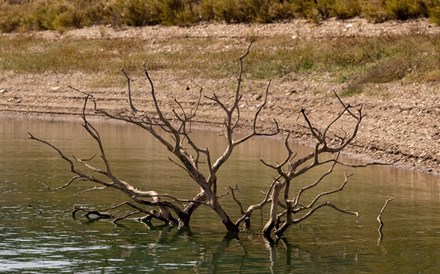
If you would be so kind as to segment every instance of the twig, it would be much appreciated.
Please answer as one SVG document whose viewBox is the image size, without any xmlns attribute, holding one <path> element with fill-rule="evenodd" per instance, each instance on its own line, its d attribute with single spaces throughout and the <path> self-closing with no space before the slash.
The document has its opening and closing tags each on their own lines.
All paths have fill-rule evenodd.
<svg viewBox="0 0 440 274">
<path fill-rule="evenodd" d="M 241 203 L 237 198 L 235 195 L 235 190 L 239 190 L 237 184 L 234 189 L 230 186 L 228 187 L 231 192 L 233 200 L 236 202 L 240 209 L 240 211 L 242 215 L 245 214 L 244 209 L 243 211 L 243 207 Z"/>
<path fill-rule="evenodd" d="M 378 241 L 378 245 L 382 242 L 383 238 L 382 229 L 384 225 L 384 224 L 381 217 L 382 217 L 382 215 L 389 202 L 393 200 L 395 198 L 393 197 L 388 199 L 387 199 L 384 204 L 382 208 L 377 217 L 377 221 L 379 222 L 378 232 L 379 234 Z"/>
<path fill-rule="evenodd" d="M 129 76 L 125 69 L 125 62 L 121 70 L 121 71 L 124 75 L 127 81 L 128 97 L 129 105 L 131 109 L 134 113 L 138 112 L 138 111 L 134 106 L 132 100 L 131 84 L 132 80 Z"/>
</svg>

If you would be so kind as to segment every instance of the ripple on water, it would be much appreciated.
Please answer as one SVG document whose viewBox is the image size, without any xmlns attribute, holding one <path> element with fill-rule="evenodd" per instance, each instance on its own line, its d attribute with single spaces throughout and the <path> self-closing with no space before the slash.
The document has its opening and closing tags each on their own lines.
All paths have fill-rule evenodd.
<svg viewBox="0 0 440 274">
<path fill-rule="evenodd" d="M 0 260 L 0 271 L 13 271 L 42 269 L 61 269 L 72 265 L 73 263 L 69 261 L 63 260 L 35 260 L 29 261 L 7 260 Z"/>
</svg>

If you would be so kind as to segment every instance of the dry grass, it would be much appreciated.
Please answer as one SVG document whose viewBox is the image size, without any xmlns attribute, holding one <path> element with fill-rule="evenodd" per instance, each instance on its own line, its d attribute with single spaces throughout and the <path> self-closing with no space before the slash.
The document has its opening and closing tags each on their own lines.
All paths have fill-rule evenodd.
<svg viewBox="0 0 440 274">
<path fill-rule="evenodd" d="M 113 76 L 119 75 L 120 69 L 124 63 L 128 70 L 137 70 L 145 60 L 151 70 L 167 70 L 187 78 L 195 77 L 215 79 L 230 76 L 236 69 L 236 62 L 247 42 L 243 41 L 238 46 L 236 42 L 225 39 L 184 38 L 147 43 L 144 41 L 133 39 L 55 40 L 36 39 L 25 35 L 15 35 L 11 36 L 0 36 L 0 71 L 20 73 L 41 73 L 48 72 L 65 74 L 75 72 L 82 72 L 90 74 Z M 408 36 L 365 38 L 340 38 L 317 42 L 312 40 L 286 44 L 283 38 L 259 38 L 246 63 L 247 78 L 252 79 L 279 79 L 294 73 L 329 73 L 335 81 L 348 83 L 349 88 L 345 95 L 362 92 L 362 86 L 369 83 L 383 83 L 408 80 L 416 82 L 439 81 L 440 36 L 412 35 Z M 235 42 L 234 48 L 229 46 Z"/>
</svg>

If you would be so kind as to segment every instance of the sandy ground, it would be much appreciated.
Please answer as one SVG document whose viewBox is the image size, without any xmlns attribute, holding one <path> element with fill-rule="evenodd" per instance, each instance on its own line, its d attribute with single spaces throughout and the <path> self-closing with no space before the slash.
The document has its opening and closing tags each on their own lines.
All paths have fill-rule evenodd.
<svg viewBox="0 0 440 274">
<path fill-rule="evenodd" d="M 355 143 L 347 149 L 353 157 L 391 162 L 398 168 L 415 169 L 419 171 L 434 174 L 440 174 L 440 83 L 435 82 L 425 84 L 397 82 L 399 83 L 377 84 L 366 87 L 367 92 L 343 99 L 352 104 L 363 104 L 366 115 Z M 289 36 L 293 39 L 318 39 L 324 37 L 393 35 L 417 33 L 440 34 L 440 28 L 422 20 L 412 21 L 404 23 L 390 22 L 379 24 L 370 24 L 363 20 L 357 19 L 343 22 L 330 20 L 318 26 L 299 20 L 286 23 L 263 25 L 236 25 L 208 24 L 188 28 L 168 27 L 159 27 L 129 28 L 116 30 L 106 27 L 94 27 L 86 29 L 69 31 L 62 34 L 51 32 L 41 32 L 27 34 L 48 39 L 86 39 L 103 38 L 110 39 L 132 37 L 149 41 L 164 39 L 195 37 L 218 39 L 230 38 L 245 39 L 251 35 L 276 37 L 278 35 Z M 93 76 L 78 73 L 63 75 L 46 73 L 22 75 L 9 72 L 0 76 L 0 114 L 4 116 L 56 119 L 74 119 L 81 112 L 82 95 L 68 88 L 68 84 L 80 88 L 85 82 L 93 80 Z M 312 75 L 307 76 L 299 75 L 273 81 L 268 105 L 259 122 L 262 127 L 271 127 L 271 118 L 275 117 L 283 129 L 292 130 L 294 139 L 303 143 L 310 143 L 310 136 L 304 128 L 299 112 L 302 107 L 306 108 L 312 120 L 319 128 L 323 128 L 340 110 L 340 106 L 332 92 L 343 90 L 343 86 L 332 81 L 325 75 Z M 159 100 L 166 111 L 171 111 L 175 97 L 185 106 L 191 107 L 201 86 L 208 95 L 214 92 L 225 99 L 231 90 L 224 88 L 234 86 L 234 78 L 216 80 L 204 79 L 181 79 L 175 76 L 170 71 L 162 70 L 151 73 L 158 91 Z M 97 87 L 90 91 L 97 99 L 100 107 L 111 110 L 127 108 L 127 97 L 125 88 L 105 88 Z M 259 81 L 246 81 L 246 89 L 250 90 L 243 99 L 241 106 L 249 112 L 243 112 L 243 119 L 250 119 L 252 110 L 261 102 L 259 95 L 263 93 L 267 83 Z M 214 127 L 222 120 L 222 112 L 209 101 L 203 100 L 196 119 L 204 122 L 209 121 L 214 123 L 203 125 Z M 146 110 L 151 109 L 151 101 L 146 98 L 144 86 L 133 94 L 136 106 L 145 106 Z M 141 85 L 138 80 L 135 84 Z"/>
</svg>

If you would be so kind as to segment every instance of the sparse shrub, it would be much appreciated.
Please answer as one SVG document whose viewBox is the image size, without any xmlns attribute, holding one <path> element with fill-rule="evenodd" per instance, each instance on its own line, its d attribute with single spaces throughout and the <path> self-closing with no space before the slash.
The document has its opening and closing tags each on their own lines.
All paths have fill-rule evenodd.
<svg viewBox="0 0 440 274">
<path fill-rule="evenodd" d="M 2 7 L 0 4 L 0 31 L 3 32 L 10 32 L 17 31 L 20 27 L 22 24 L 22 18 L 18 12 L 13 8 L 9 10 L 1 8 Z"/>
<path fill-rule="evenodd" d="M 80 20 L 76 15 L 75 12 L 70 11 L 66 11 L 61 13 L 54 17 L 54 18 L 50 24 L 51 24 L 49 29 L 54 29 L 60 32 L 63 32 L 66 28 L 73 27 L 77 27 L 77 28 L 81 27 Z"/>
<path fill-rule="evenodd" d="M 250 16 L 250 20 L 255 22 L 262 23 L 268 23 L 285 19 L 291 18 L 292 16 L 289 5 L 288 1 L 261 0 L 247 0 L 243 1 L 245 6 L 243 8 L 244 12 Z"/>
<path fill-rule="evenodd" d="M 353 96 L 359 94 L 361 94 L 363 91 L 363 87 L 359 84 L 356 83 L 354 84 L 349 85 L 346 89 L 342 90 L 341 95 L 342 97 L 346 97 Z"/>
<path fill-rule="evenodd" d="M 292 18 L 292 14 L 290 4 L 288 1 L 260 0 L 225 0 L 221 1 L 207 0 L 202 0 L 200 6 L 200 13 L 202 18 L 206 20 L 213 20 L 213 19 L 230 23 L 252 22 L 267 23 L 285 19 Z"/>
<path fill-rule="evenodd" d="M 203 20 L 210 21 L 216 19 L 215 8 L 215 6 L 216 0 L 202 0 L 200 4 L 200 15 Z"/>
<path fill-rule="evenodd" d="M 385 0 L 385 7 L 388 14 L 391 18 L 401 20 L 405 20 L 413 18 L 422 17 L 428 17 L 428 5 L 424 1 L 418 0 Z"/>
<path fill-rule="evenodd" d="M 321 21 L 323 19 L 317 9 L 317 5 L 315 1 L 311 0 L 292 0 L 290 6 L 291 12 L 295 18 L 304 18 L 317 22 Z"/>
<path fill-rule="evenodd" d="M 109 7 L 114 15 L 118 17 L 113 19 L 113 23 L 118 25 L 120 24 L 132 26 L 142 26 L 147 25 L 156 24 L 160 23 L 160 14 L 158 5 L 157 1 L 153 0 L 116 0 L 115 4 Z"/>
<path fill-rule="evenodd" d="M 188 0 L 164 0 L 158 1 L 158 5 L 161 15 L 161 23 L 165 25 L 186 25 L 195 23 L 198 19 L 198 14 L 197 14 L 194 1 Z"/>
<path fill-rule="evenodd" d="M 26 16 L 24 18 L 23 22 L 26 27 L 26 29 L 31 30 L 48 30 L 55 29 L 54 22 L 56 18 L 62 14 L 67 12 L 71 12 L 70 7 L 63 2 L 50 4 L 45 2 L 39 2 L 38 6 Z"/>
<path fill-rule="evenodd" d="M 270 5 L 269 6 L 268 13 L 271 20 L 283 20 L 291 18 L 293 16 L 291 12 L 287 1 L 272 1 Z"/>
<path fill-rule="evenodd" d="M 436 68 L 430 71 L 425 75 L 424 76 L 423 80 L 429 82 L 440 82 L 440 69 Z"/>
<path fill-rule="evenodd" d="M 244 9 L 245 5 L 243 2 L 236 0 L 225 0 L 221 1 L 216 1 L 214 5 L 214 10 L 215 18 L 228 23 L 250 22 L 250 16 L 246 13 L 246 9 Z"/>
<path fill-rule="evenodd" d="M 361 8 L 358 0 L 336 0 L 335 1 L 331 9 L 331 15 L 340 19 L 347 19 L 355 17 L 360 15 L 361 11 Z"/>
<path fill-rule="evenodd" d="M 438 1 L 433 1 L 432 5 L 429 8 L 429 14 L 430 20 L 434 23 L 438 25 L 440 25 L 440 1 L 436 0 Z"/>
<path fill-rule="evenodd" d="M 308 0 L 304 1 L 296 0 L 292 0 L 290 6 L 293 14 L 297 17 L 304 17 L 316 22 L 327 19 L 327 18 L 334 17 L 341 19 L 345 19 L 352 18 L 361 14 L 361 5 L 359 4 L 359 0 Z"/>
<path fill-rule="evenodd" d="M 202 20 L 209 21 L 215 20 L 230 23 L 266 23 L 295 18 L 305 18 L 317 23 L 328 18 L 333 17 L 344 19 L 360 16 L 365 17 L 374 22 L 380 22 L 390 19 L 404 20 L 429 16 L 434 23 L 440 24 L 440 0 L 278 0 L 37 0 L 31 1 L 9 0 L 0 2 L 0 31 L 4 32 L 55 29 L 62 31 L 67 28 L 77 28 L 99 24 L 139 26 L 158 24 L 169 25 L 188 25 L 196 23 Z"/>
<path fill-rule="evenodd" d="M 270 0 L 245 0 L 244 3 L 244 8 L 245 14 L 249 14 L 250 21 L 254 21 L 260 23 L 266 23 L 274 21 L 272 20 L 274 19 L 270 18 L 269 13 Z"/>
<path fill-rule="evenodd" d="M 385 21 L 389 16 L 388 15 L 385 8 L 384 1 L 382 0 L 360 0 L 362 9 L 362 13 L 364 17 L 373 22 L 378 23 Z"/>
<path fill-rule="evenodd" d="M 77 27 L 91 26 L 97 24 L 104 24 L 111 23 L 111 18 L 112 16 L 111 11 L 108 7 L 108 1 L 94 0 L 75 0 L 73 7 L 74 7 L 73 15 L 74 19 L 75 17 L 74 24 L 80 25 Z"/>
<path fill-rule="evenodd" d="M 331 17 L 331 15 L 332 9 L 335 3 L 335 0 L 318 0 L 313 2 L 317 3 L 316 4 L 316 8 L 320 15 L 321 19 L 326 19 L 330 17 Z"/>
<path fill-rule="evenodd" d="M 344 96 L 348 96 L 358 94 L 363 92 L 363 85 L 371 83 L 387 83 L 403 79 L 406 76 L 411 73 L 411 69 L 416 65 L 418 61 L 417 58 L 408 58 L 398 56 L 400 57 L 390 58 L 382 61 L 373 66 L 369 69 L 363 74 L 353 81 L 342 94 Z"/>
</svg>

